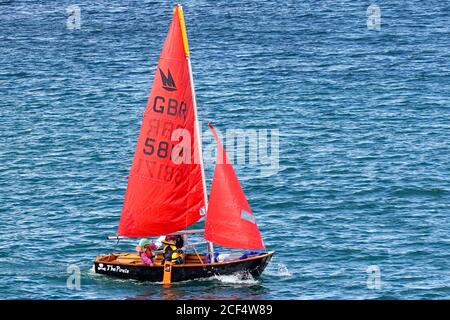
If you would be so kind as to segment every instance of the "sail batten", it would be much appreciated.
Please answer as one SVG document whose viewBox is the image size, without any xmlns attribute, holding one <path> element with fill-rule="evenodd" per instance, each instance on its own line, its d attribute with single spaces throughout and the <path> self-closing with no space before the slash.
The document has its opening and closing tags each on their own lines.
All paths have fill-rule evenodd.
<svg viewBox="0 0 450 320">
<path fill-rule="evenodd" d="M 200 158 L 196 119 L 192 79 L 188 56 L 187 38 L 184 28 L 181 7 L 177 6 L 158 62 L 151 91 L 144 114 L 127 186 L 118 232 L 120 236 L 137 237 L 155 236 L 175 232 L 190 226 L 201 218 L 200 211 L 206 206 L 202 165 L 194 160 Z"/>
</svg>

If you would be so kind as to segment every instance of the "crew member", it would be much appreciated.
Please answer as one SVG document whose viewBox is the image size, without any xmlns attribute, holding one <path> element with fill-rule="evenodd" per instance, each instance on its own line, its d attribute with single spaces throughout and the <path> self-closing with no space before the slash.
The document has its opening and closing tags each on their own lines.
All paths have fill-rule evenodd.
<svg viewBox="0 0 450 320">
<path fill-rule="evenodd" d="M 154 243 L 147 239 L 141 239 L 138 246 L 136 248 L 137 252 L 140 257 L 142 262 L 147 265 L 153 266 L 154 264 L 153 260 L 154 256 L 153 251 L 157 249 L 156 245 Z"/>
<path fill-rule="evenodd" d="M 176 241 L 173 236 L 166 236 L 165 240 L 161 241 L 164 245 L 164 247 L 162 251 L 163 257 L 162 263 L 163 265 L 165 261 L 170 261 L 174 264 L 180 264 L 184 263 L 184 256 L 183 251 L 179 248 L 177 248 Z"/>
</svg>

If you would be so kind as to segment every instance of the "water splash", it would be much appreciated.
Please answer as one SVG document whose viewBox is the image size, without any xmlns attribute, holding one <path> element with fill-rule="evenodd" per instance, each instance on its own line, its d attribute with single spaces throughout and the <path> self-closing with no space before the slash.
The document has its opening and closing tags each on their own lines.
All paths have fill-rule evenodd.
<svg viewBox="0 0 450 320">
<path fill-rule="evenodd" d="M 272 261 L 272 263 L 268 265 L 268 266 L 264 272 L 265 275 L 280 277 L 290 277 L 292 276 L 292 272 L 290 272 L 285 264 L 281 263 L 273 263 Z"/>
<path fill-rule="evenodd" d="M 259 283 L 259 281 L 253 278 L 250 274 L 242 273 L 236 273 L 238 274 L 228 275 L 217 275 L 211 278 L 218 280 L 223 283 L 226 284 L 239 284 L 254 285 Z"/>
</svg>

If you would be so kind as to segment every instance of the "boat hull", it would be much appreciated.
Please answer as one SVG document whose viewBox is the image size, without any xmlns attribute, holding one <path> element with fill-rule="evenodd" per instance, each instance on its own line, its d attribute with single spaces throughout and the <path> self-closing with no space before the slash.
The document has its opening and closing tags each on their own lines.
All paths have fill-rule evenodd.
<svg viewBox="0 0 450 320">
<path fill-rule="evenodd" d="M 218 275 L 244 274 L 249 274 L 255 277 L 259 277 L 273 256 L 274 252 L 264 253 L 244 259 L 217 263 L 190 263 L 173 266 L 171 281 L 176 282 L 212 277 Z M 141 264 L 135 264 L 117 261 L 108 261 L 107 255 L 99 255 L 94 263 L 95 273 L 118 277 L 124 279 L 132 279 L 141 281 L 158 282 L 162 282 L 163 276 L 163 266 L 157 261 L 154 266 L 149 266 Z"/>
</svg>

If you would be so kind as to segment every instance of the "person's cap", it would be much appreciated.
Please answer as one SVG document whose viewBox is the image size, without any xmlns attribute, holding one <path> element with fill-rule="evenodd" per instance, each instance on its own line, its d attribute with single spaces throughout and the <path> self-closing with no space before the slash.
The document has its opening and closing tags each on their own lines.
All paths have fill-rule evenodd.
<svg viewBox="0 0 450 320">
<path fill-rule="evenodd" d="M 168 245 L 175 245 L 175 241 L 166 239 L 161 242 Z"/>
</svg>

